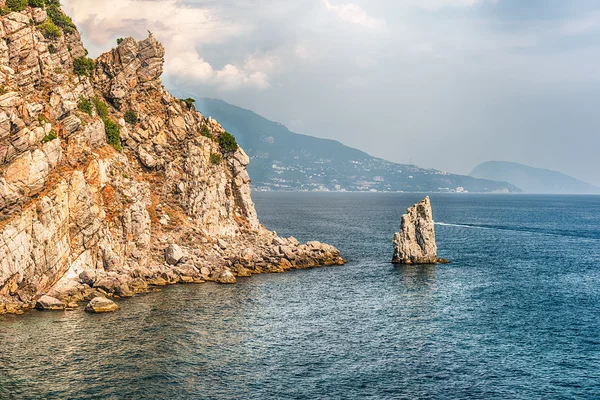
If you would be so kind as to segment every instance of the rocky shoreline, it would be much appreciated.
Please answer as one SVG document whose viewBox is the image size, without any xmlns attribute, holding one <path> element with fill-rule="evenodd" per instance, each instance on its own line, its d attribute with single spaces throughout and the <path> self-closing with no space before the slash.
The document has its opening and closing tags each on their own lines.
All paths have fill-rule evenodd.
<svg viewBox="0 0 600 400">
<path fill-rule="evenodd" d="M 238 277 L 249 277 L 256 274 L 269 273 L 281 273 L 297 269 L 306 269 L 323 266 L 342 266 L 347 262 L 341 257 L 339 251 L 332 246 L 318 242 L 310 242 L 302 245 L 294 237 L 287 239 L 273 236 L 271 244 L 264 243 L 257 249 L 262 253 L 256 253 L 250 246 L 242 250 L 221 240 L 211 246 L 216 256 L 221 252 L 223 261 L 221 265 L 208 266 L 202 258 L 198 257 L 198 249 L 188 249 L 175 245 L 169 245 L 165 251 L 165 263 L 151 268 L 134 270 L 130 272 L 122 271 L 87 270 L 82 272 L 77 279 L 65 280 L 38 299 L 27 303 L 17 302 L 0 304 L 0 314 L 5 313 L 21 314 L 28 309 L 35 309 L 57 311 L 71 310 L 96 299 L 117 298 L 130 298 L 137 294 L 150 293 L 157 287 L 178 284 L 200 284 L 208 282 L 215 282 L 221 284 L 235 284 Z"/>
<path fill-rule="evenodd" d="M 45 7 L 29 7 L 0 16 L 0 312 L 17 314 L 36 307 L 43 309 L 68 309 L 95 298 L 128 297 L 168 284 L 215 282 L 229 284 L 241 276 L 346 263 L 336 248 L 317 242 L 301 244 L 293 238 L 283 239 L 260 224 L 251 198 L 250 179 L 247 172 L 248 156 L 216 121 L 197 112 L 191 101 L 174 98 L 164 87 L 160 79 L 163 72 L 165 48 L 152 36 L 138 42 L 132 38 L 120 39 L 117 47 L 94 60 L 89 59 L 76 27 L 56 4 Z"/>
</svg>

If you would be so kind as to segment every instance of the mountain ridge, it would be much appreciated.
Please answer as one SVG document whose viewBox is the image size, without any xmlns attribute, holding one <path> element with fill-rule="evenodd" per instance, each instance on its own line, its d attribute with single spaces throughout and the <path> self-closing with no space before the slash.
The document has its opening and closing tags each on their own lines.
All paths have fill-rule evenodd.
<svg viewBox="0 0 600 400">
<path fill-rule="evenodd" d="M 528 193 L 541 194 L 600 194 L 600 188 L 558 171 L 547 169 L 534 167 L 520 163 L 503 161 L 488 161 L 478 165 L 471 171 L 469 175 L 474 177 L 486 179 L 503 180 L 511 183 L 519 187 Z"/>
<path fill-rule="evenodd" d="M 517 193 L 521 192 L 520 188 L 505 182 L 483 180 L 433 169 L 422 168 L 412 165 L 395 163 L 370 155 L 364 151 L 347 146 L 336 140 L 319 138 L 305 134 L 292 132 L 283 124 L 266 119 L 253 111 L 236 106 L 219 99 L 199 97 L 187 92 L 172 90 L 175 94 L 196 99 L 196 108 L 205 115 L 215 117 L 226 130 L 234 134 L 252 160 L 248 168 L 254 190 L 312 191 L 346 191 L 417 192 L 494 192 Z"/>
</svg>

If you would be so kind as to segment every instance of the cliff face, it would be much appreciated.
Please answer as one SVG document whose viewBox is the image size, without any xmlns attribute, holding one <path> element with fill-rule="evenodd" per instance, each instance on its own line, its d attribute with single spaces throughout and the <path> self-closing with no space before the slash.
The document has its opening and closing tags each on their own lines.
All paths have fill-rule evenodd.
<svg viewBox="0 0 600 400">
<path fill-rule="evenodd" d="M 316 242 L 301 246 L 295 239 L 280 238 L 260 225 L 250 194 L 250 180 L 246 170 L 249 160 L 242 149 L 228 149 L 218 143 L 225 130 L 215 121 L 204 117 L 187 104 L 171 96 L 161 84 L 165 48 L 152 37 L 139 42 L 128 37 L 115 49 L 99 57 L 94 64 L 84 63 L 86 53 L 76 29 L 65 29 L 59 37 L 46 34 L 47 12 L 39 8 L 30 8 L 0 17 L 0 187 L 0 312 L 17 312 L 33 306 L 39 297 L 48 294 L 66 303 L 88 299 L 99 294 L 126 297 L 146 290 L 149 285 L 212 280 L 227 283 L 235 282 L 237 276 L 344 263 L 336 248 Z M 114 139 L 114 132 L 120 130 L 120 139 Z M 108 113 L 101 107 L 106 102 Z"/>
</svg>

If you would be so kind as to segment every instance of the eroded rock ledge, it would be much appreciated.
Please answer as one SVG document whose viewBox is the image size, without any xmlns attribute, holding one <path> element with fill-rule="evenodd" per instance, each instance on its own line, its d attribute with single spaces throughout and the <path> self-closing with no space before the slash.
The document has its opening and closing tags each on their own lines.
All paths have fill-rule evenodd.
<svg viewBox="0 0 600 400">
<path fill-rule="evenodd" d="M 0 313 L 18 313 L 30 308 L 63 309 L 46 294 L 72 308 L 74 302 L 109 296 L 128 297 L 148 290 L 153 285 L 214 281 L 233 284 L 239 276 L 345 263 L 336 248 L 316 242 L 301 244 L 293 238 L 284 239 L 260 225 L 250 194 L 250 181 L 246 168 L 250 160 L 242 149 L 224 150 L 218 141 L 225 131 L 216 121 L 205 117 L 166 91 L 161 82 L 165 48 L 151 36 L 140 42 L 128 37 L 115 49 L 99 57 L 88 76 L 74 74 L 74 61 L 86 55 L 77 30 L 64 31 L 59 38 L 49 39 L 43 35 L 43 25 L 48 16 L 42 8 L 29 8 L 0 17 L 0 223 Z M 105 127 L 112 122 L 120 127 L 120 146 L 108 145 Z M 98 109 L 81 106 L 88 101 L 108 104 L 108 115 L 98 115 Z M 126 112 L 134 113 L 137 120 L 125 122 Z"/>
</svg>

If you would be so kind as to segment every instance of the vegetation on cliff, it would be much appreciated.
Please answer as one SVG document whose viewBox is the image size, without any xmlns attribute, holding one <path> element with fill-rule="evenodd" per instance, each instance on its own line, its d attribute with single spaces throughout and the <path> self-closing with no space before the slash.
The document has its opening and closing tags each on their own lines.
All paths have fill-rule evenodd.
<svg viewBox="0 0 600 400">
<path fill-rule="evenodd" d="M 35 306 L 63 309 L 75 307 L 81 301 L 107 296 L 128 297 L 148 290 L 151 285 L 206 282 L 234 283 L 237 276 L 344 263 L 336 248 L 316 242 L 303 245 L 292 239 L 281 238 L 260 225 L 250 195 L 250 180 L 246 169 L 249 159 L 233 137 L 215 121 L 197 112 L 192 101 L 181 101 L 166 91 L 160 79 L 163 69 L 165 48 L 152 36 L 140 41 L 125 37 L 116 48 L 91 61 L 75 27 L 54 1 L 46 1 L 44 8 L 26 6 L 21 12 L 9 12 L 0 19 L 5 32 L 0 41 L 0 311 L 16 313 Z M 55 27 L 63 31 L 58 36 Z"/>
<path fill-rule="evenodd" d="M 238 147 L 237 141 L 236 141 L 235 137 L 228 132 L 223 132 L 219 137 L 218 141 L 221 148 L 224 152 L 231 153 L 237 151 Z"/>
</svg>

